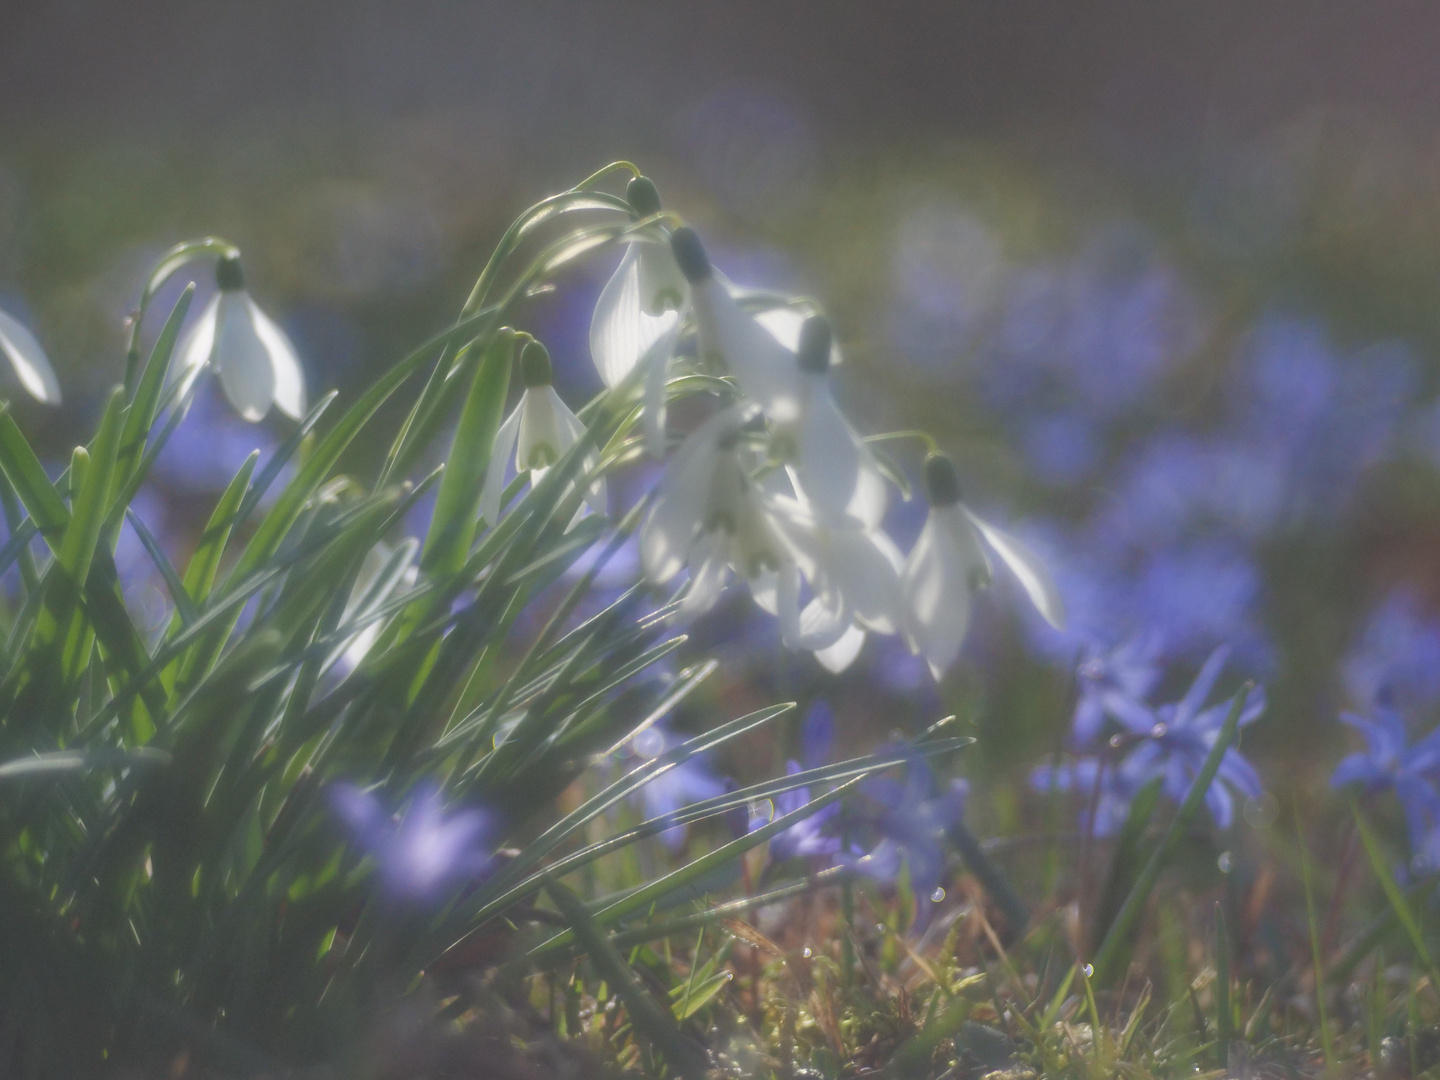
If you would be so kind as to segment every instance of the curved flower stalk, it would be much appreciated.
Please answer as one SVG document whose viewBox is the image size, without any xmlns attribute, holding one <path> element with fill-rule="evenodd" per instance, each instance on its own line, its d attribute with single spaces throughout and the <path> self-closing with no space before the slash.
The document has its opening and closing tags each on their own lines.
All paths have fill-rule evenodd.
<svg viewBox="0 0 1440 1080">
<path fill-rule="evenodd" d="M 39 341 L 25 326 L 4 311 L 0 311 L 0 352 L 4 353 L 23 388 L 38 401 L 50 405 L 60 405 L 61 391 L 52 367 Z"/>
<path fill-rule="evenodd" d="M 952 461 L 942 454 L 931 454 L 924 465 L 925 490 L 931 509 L 919 537 L 906 562 L 902 579 L 907 609 L 906 633 L 913 649 L 925 657 L 935 678 L 940 678 L 956 659 L 968 629 L 973 594 L 988 583 L 991 575 L 986 546 L 993 550 L 1017 578 L 1032 603 L 1050 624 L 1060 629 L 1064 622 L 1063 602 L 1046 568 L 1019 540 L 981 520 L 961 502 L 959 485 Z"/>
<path fill-rule="evenodd" d="M 427 783 L 417 788 L 403 814 L 396 818 L 386 814 L 374 794 L 349 784 L 337 784 L 330 789 L 330 804 L 363 849 L 375 857 L 380 883 L 391 898 L 412 903 L 442 902 L 448 888 L 483 877 L 491 868 L 499 821 L 490 812 L 471 808 L 447 814 L 441 794 L 437 786 Z"/>
<path fill-rule="evenodd" d="M 498 430 L 489 463 L 480 501 L 480 512 L 492 526 L 499 520 L 507 465 L 513 450 L 516 473 L 528 473 L 532 488 L 541 482 L 549 469 L 585 435 L 585 426 L 563 401 L 553 387 L 553 366 L 548 352 L 541 343 L 532 339 L 522 349 L 519 361 L 524 391 L 516 407 Z M 604 478 L 591 483 L 585 494 L 585 504 L 601 515 L 607 513 L 607 493 Z M 585 456 L 584 468 L 588 473 L 598 464 L 598 453 L 593 452 Z"/>
<path fill-rule="evenodd" d="M 792 422 L 778 426 L 771 443 L 778 456 L 791 462 L 792 480 L 811 505 L 817 519 L 828 526 L 857 522 L 866 529 L 877 529 L 884 517 L 887 500 L 886 481 L 873 454 L 838 409 L 831 393 L 828 374 L 832 362 L 833 334 L 828 320 L 821 316 L 811 316 L 801 325 L 796 352 L 799 380 L 798 412 Z"/>
<path fill-rule="evenodd" d="M 215 370 L 228 400 L 242 418 L 253 423 L 263 419 L 273 405 L 297 421 L 306 414 L 306 394 L 303 373 L 296 351 L 285 333 L 249 298 L 238 253 L 222 256 L 216 264 L 216 293 L 178 347 L 174 380 L 188 387 L 208 365 Z"/>
<path fill-rule="evenodd" d="M 773 422 L 795 421 L 800 411 L 800 379 L 793 353 L 737 302 L 727 281 L 714 270 L 697 234 L 686 226 L 673 231 L 670 240 L 673 256 L 689 285 L 701 360 L 735 377 L 743 394 L 756 402 Z"/>
</svg>

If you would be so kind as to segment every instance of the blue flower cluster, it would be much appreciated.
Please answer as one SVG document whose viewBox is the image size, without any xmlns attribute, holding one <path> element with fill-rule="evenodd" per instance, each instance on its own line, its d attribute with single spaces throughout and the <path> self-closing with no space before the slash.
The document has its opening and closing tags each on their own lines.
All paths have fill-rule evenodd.
<svg viewBox="0 0 1440 1080">
<path fill-rule="evenodd" d="M 1070 763 L 1043 766 L 1033 771 L 1032 782 L 1038 789 L 1071 792 L 1082 802 L 1085 826 L 1099 836 L 1113 835 L 1125 821 L 1132 800 L 1144 785 L 1159 776 L 1163 794 L 1178 804 L 1185 798 L 1213 747 L 1231 707 L 1230 700 L 1208 705 L 1229 656 L 1227 647 L 1217 648 L 1204 662 L 1189 689 L 1179 700 L 1156 705 L 1146 701 L 1161 675 L 1149 643 L 1133 640 L 1107 653 L 1092 651 L 1079 668 L 1079 698 L 1071 731 L 1077 745 L 1093 751 Z M 1218 828 L 1227 829 L 1234 823 L 1234 795 L 1257 799 L 1263 793 L 1258 773 L 1238 749 L 1232 746 L 1222 757 L 1217 780 L 1206 790 L 1206 805 Z M 1267 704 L 1263 688 L 1255 688 L 1248 696 L 1238 721 L 1243 728 L 1260 718 Z"/>
</svg>

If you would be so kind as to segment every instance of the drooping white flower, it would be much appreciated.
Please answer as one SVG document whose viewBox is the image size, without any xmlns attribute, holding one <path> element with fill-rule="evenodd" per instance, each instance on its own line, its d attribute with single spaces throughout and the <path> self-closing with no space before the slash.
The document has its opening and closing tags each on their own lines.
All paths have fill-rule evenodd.
<svg viewBox="0 0 1440 1080">
<path fill-rule="evenodd" d="M 968 628 L 973 594 L 990 580 L 990 566 L 985 544 L 1007 565 L 1041 615 L 1058 629 L 1064 622 L 1063 604 L 1053 580 L 1041 562 L 1015 537 L 983 521 L 963 505 L 953 463 L 945 455 L 933 454 L 924 463 L 925 490 L 931 508 L 921 534 L 906 561 L 902 577 L 907 616 L 905 631 L 912 648 L 923 655 L 937 679 L 955 662 Z"/>
<path fill-rule="evenodd" d="M 790 518 L 798 514 L 798 505 L 777 499 L 752 480 L 739 448 L 743 427 L 753 413 L 753 406 L 737 405 L 720 411 L 695 430 L 672 458 L 658 490 L 656 500 L 641 529 L 640 551 L 647 578 L 659 585 L 669 581 L 682 569 L 689 568 L 690 588 L 681 610 L 684 616 L 699 615 L 713 606 L 733 569 L 756 589 L 758 599 L 771 592 L 776 593 L 768 608 L 780 615 L 783 631 L 794 638 L 801 634 L 799 605 L 800 555 L 789 538 L 797 526 Z"/>
<path fill-rule="evenodd" d="M 885 512 L 887 499 L 886 483 L 874 455 L 837 408 L 831 393 L 828 376 L 832 360 L 833 336 L 827 319 L 813 315 L 802 324 L 797 341 L 796 358 L 799 374 L 799 412 L 790 423 L 777 423 L 773 443 L 781 449 L 781 456 L 791 461 L 792 479 L 809 502 L 816 517 L 825 525 L 842 525 L 848 521 L 858 522 L 866 529 L 878 528 Z"/>
<path fill-rule="evenodd" d="M 414 538 L 407 538 L 394 548 L 383 542 L 376 543 L 365 555 L 340 620 L 340 625 L 344 626 L 371 619 L 338 648 L 327 663 L 346 673 L 353 671 L 373 647 L 386 623 L 384 618 L 373 618 L 374 614 L 401 589 L 412 587 L 418 579 L 418 567 L 415 561 L 420 546 Z"/>
<path fill-rule="evenodd" d="M 7 313 L 0 311 L 0 347 L 25 390 L 38 400 L 49 405 L 58 405 L 61 401 L 61 391 L 52 367 L 38 340 L 27 328 Z"/>
<path fill-rule="evenodd" d="M 490 457 L 480 502 L 480 512 L 492 526 L 499 520 L 506 471 L 513 450 L 516 473 L 528 473 L 531 486 L 539 485 L 548 470 L 585 435 L 585 426 L 565 404 L 553 388 L 553 368 L 548 352 L 541 343 L 532 339 L 522 349 L 519 362 L 524 391 L 517 406 L 499 428 Z M 598 514 L 607 513 L 606 481 L 602 478 L 591 483 L 585 495 L 585 503 Z M 593 451 L 585 456 L 582 468 L 588 472 L 598 463 L 598 454 Z"/>
<path fill-rule="evenodd" d="M 648 451 L 657 459 L 664 455 L 664 391 L 668 367 L 689 302 L 689 288 L 666 241 L 651 237 L 637 237 L 629 242 L 621 262 L 601 292 L 592 317 L 589 339 L 593 360 L 603 381 L 611 390 L 621 384 L 637 366 L 644 368 L 643 427 Z M 659 212 L 661 203 L 656 188 L 647 177 L 635 177 L 627 187 L 627 199 L 636 218 L 647 218 Z"/>
<path fill-rule="evenodd" d="M 221 257 L 216 266 L 217 291 L 178 347 L 174 378 L 187 386 L 208 366 L 214 369 L 229 402 L 246 421 L 257 422 L 265 417 L 273 404 L 292 419 L 302 419 L 307 406 L 303 372 L 294 347 L 282 330 L 253 302 L 245 288 L 243 272 L 237 255 Z"/>
<path fill-rule="evenodd" d="M 800 409 L 800 379 L 793 353 L 739 304 L 726 280 L 713 270 L 699 237 L 686 226 L 671 233 L 671 248 L 676 262 L 688 283 L 701 360 L 734 377 L 745 395 L 757 403 L 772 421 L 784 423 L 796 419 Z"/>
</svg>

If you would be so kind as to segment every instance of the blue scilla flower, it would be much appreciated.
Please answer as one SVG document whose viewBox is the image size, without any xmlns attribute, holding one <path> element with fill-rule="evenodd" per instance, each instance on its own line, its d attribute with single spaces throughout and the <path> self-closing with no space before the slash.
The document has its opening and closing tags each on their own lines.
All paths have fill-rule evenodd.
<svg viewBox="0 0 1440 1080">
<path fill-rule="evenodd" d="M 1138 785 L 1153 776 L 1161 776 L 1165 796 L 1179 803 L 1186 796 L 1220 732 L 1231 705 L 1227 700 L 1206 708 L 1207 701 L 1231 653 L 1228 647 L 1220 646 L 1207 658 L 1190 688 L 1179 701 L 1152 707 L 1131 699 L 1118 698 L 1111 702 L 1113 716 L 1137 742 L 1119 766 L 1126 782 Z M 1248 798 L 1259 797 L 1262 789 L 1257 771 L 1233 746 L 1223 756 L 1216 780 L 1206 793 L 1206 804 L 1218 827 L 1228 829 L 1235 819 L 1231 788 Z M 1251 724 L 1264 713 L 1266 702 L 1263 686 L 1250 692 L 1238 721 L 1242 727 Z"/>
<path fill-rule="evenodd" d="M 1392 707 L 1376 706 L 1371 720 L 1353 713 L 1341 713 L 1340 720 L 1359 732 L 1365 743 L 1365 749 L 1343 758 L 1331 776 L 1331 786 L 1336 789 L 1356 784 L 1369 794 L 1393 791 L 1405 814 L 1412 852 L 1425 867 L 1432 869 L 1440 865 L 1440 792 L 1435 784 L 1440 768 L 1440 728 L 1411 744 L 1404 716 Z"/>
<path fill-rule="evenodd" d="M 1031 784 L 1037 791 L 1069 793 L 1077 797 L 1082 805 L 1080 823 L 1082 828 L 1097 837 L 1107 837 L 1117 833 L 1128 815 L 1131 802 L 1143 783 L 1136 770 L 1122 768 L 1120 763 L 1108 761 L 1097 756 L 1086 756 L 1073 761 L 1039 766 L 1031 773 Z"/>
<path fill-rule="evenodd" d="M 727 790 L 727 783 L 715 774 L 701 758 L 692 757 L 666 770 L 641 786 L 638 793 L 647 818 L 664 820 L 673 818 L 681 810 L 690 804 L 719 796 Z M 657 723 L 635 736 L 630 747 L 633 754 L 643 759 L 653 759 L 685 741 Z M 670 850 L 678 851 L 685 841 L 685 826 L 674 826 L 661 833 L 661 839 Z"/>
<path fill-rule="evenodd" d="M 1160 679 L 1160 641 L 1156 635 L 1135 636 L 1113 648 L 1094 640 L 1087 643 L 1083 656 L 1076 669 L 1078 698 L 1072 724 L 1073 740 L 1078 747 L 1091 743 L 1100 733 L 1107 716 L 1125 702 L 1146 700 Z"/>
<path fill-rule="evenodd" d="M 917 902 L 912 929 L 920 932 L 929 922 L 934 896 L 943 879 L 948 849 L 945 831 L 962 819 L 968 786 L 964 780 L 954 780 L 938 795 L 933 795 L 934 783 L 930 770 L 918 756 L 908 764 L 904 781 L 883 777 L 870 780 L 862 787 L 871 805 L 866 809 L 852 810 L 846 827 L 878 837 L 876 844 L 863 854 L 841 851 L 836 860 L 877 881 L 893 883 L 903 866 L 908 868 L 910 885 Z"/>
<path fill-rule="evenodd" d="M 490 868 L 498 832 L 498 818 L 485 810 L 472 808 L 447 812 L 441 793 L 436 785 L 427 782 L 416 788 L 403 812 L 396 818 L 385 812 L 375 794 L 350 784 L 337 784 L 330 788 L 330 805 L 361 846 L 375 857 L 381 887 L 394 899 L 416 903 L 443 899 L 446 889 L 482 878 Z"/>
<path fill-rule="evenodd" d="M 1342 671 L 1346 687 L 1355 703 L 1363 708 L 1381 704 L 1403 710 L 1423 710 L 1433 707 L 1440 698 L 1440 621 L 1423 613 L 1416 597 L 1408 591 L 1401 590 L 1393 593 L 1378 607 L 1367 622 L 1356 645 L 1343 662 Z"/>
</svg>

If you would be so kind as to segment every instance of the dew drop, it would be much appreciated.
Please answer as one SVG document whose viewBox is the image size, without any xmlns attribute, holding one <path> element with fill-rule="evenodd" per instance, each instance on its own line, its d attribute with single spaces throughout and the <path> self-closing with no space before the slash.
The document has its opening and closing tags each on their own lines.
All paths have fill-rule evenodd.
<svg viewBox="0 0 1440 1080">
<path fill-rule="evenodd" d="M 1233 865 L 1233 858 L 1231 852 L 1224 850 L 1219 856 L 1217 860 L 1217 866 L 1222 873 L 1227 874 L 1231 872 Z"/>
<path fill-rule="evenodd" d="M 1084 975 L 1088 978 L 1093 976 L 1094 970 L 1093 965 L 1086 963 L 1083 968 Z"/>
<path fill-rule="evenodd" d="M 946 895 L 946 890 L 942 887 L 937 887 L 932 893 L 930 898 L 933 903 L 939 903 L 945 899 Z"/>
<path fill-rule="evenodd" d="M 1124 735 L 1116 734 L 1109 739 L 1109 745 L 1113 748 L 1118 748 L 1124 743 Z"/>
<path fill-rule="evenodd" d="M 807 946 L 802 949 L 802 957 L 808 959 L 812 957 L 813 953 L 810 947 Z"/>
<path fill-rule="evenodd" d="M 1152 728 L 1150 734 L 1152 738 L 1159 739 L 1164 738 L 1168 731 L 1167 725 L 1163 722 L 1158 722 Z"/>
<path fill-rule="evenodd" d="M 886 925 L 882 923 L 875 924 L 877 933 L 883 936 L 888 932 Z"/>
</svg>

